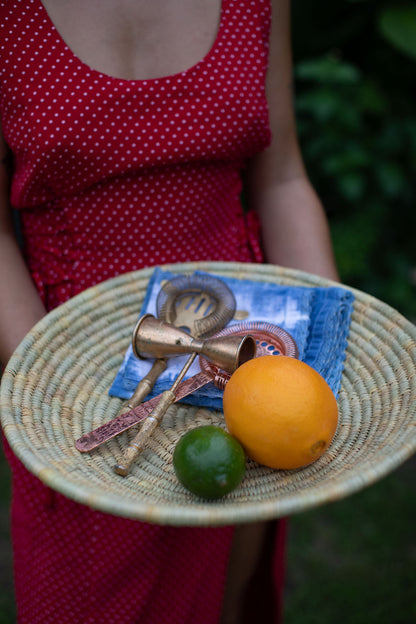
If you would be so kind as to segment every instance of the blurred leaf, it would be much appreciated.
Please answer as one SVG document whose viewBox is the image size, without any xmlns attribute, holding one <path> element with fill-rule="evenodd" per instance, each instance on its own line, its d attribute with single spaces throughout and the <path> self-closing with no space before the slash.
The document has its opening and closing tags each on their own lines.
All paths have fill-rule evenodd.
<svg viewBox="0 0 416 624">
<path fill-rule="evenodd" d="M 389 43 L 405 54 L 416 60 L 416 6 L 411 4 L 386 8 L 380 12 L 378 19 L 378 27 L 381 34 Z"/>
<path fill-rule="evenodd" d="M 348 63 L 341 61 L 331 54 L 323 57 L 308 60 L 297 64 L 295 74 L 296 77 L 301 80 L 319 82 L 329 84 L 356 84 L 360 78 L 360 72 L 356 67 Z"/>
<path fill-rule="evenodd" d="M 355 172 L 348 172 L 341 175 L 336 178 L 337 185 L 342 196 L 347 200 L 351 202 L 355 202 L 360 200 L 363 198 L 367 183 L 366 176 L 361 173 Z"/>
<path fill-rule="evenodd" d="M 343 280 L 348 281 L 361 275 L 363 271 L 363 267 L 367 267 L 378 233 L 377 228 L 372 222 L 372 218 L 363 206 L 361 211 L 354 215 L 331 224 L 331 230 L 338 267 Z"/>
<path fill-rule="evenodd" d="M 387 154 L 392 155 L 402 153 L 405 143 L 404 137 L 403 135 L 404 129 L 402 121 L 388 118 L 381 128 L 376 139 L 376 144 L 377 154 L 380 158 L 380 154 Z"/>
<path fill-rule="evenodd" d="M 361 110 L 364 112 L 378 115 L 387 113 L 389 108 L 389 103 L 387 98 L 380 88 L 375 82 L 368 78 L 366 81 L 361 84 L 358 96 L 358 100 Z"/>
<path fill-rule="evenodd" d="M 317 121 L 324 122 L 328 121 L 336 115 L 340 109 L 340 101 L 337 94 L 327 89 L 319 89 L 304 94 L 297 100 L 297 111 L 311 114 Z"/>
<path fill-rule="evenodd" d="M 333 175 L 342 174 L 353 170 L 366 168 L 371 162 L 371 158 L 367 151 L 359 145 L 354 144 L 350 145 L 347 144 L 344 148 L 340 147 L 340 152 L 334 154 L 327 158 L 323 169 L 328 173 Z"/>
<path fill-rule="evenodd" d="M 378 162 L 376 170 L 376 174 L 380 188 L 389 197 L 397 197 L 405 193 L 407 186 L 407 181 L 400 167 L 396 164 L 392 162 Z"/>
<path fill-rule="evenodd" d="M 345 133 L 346 131 L 349 138 L 350 133 L 355 133 L 361 131 L 362 127 L 362 116 L 361 111 L 357 105 L 355 99 L 350 96 L 353 95 L 349 93 L 350 97 L 347 95 L 345 96 L 343 101 L 343 105 L 338 115 L 338 121 L 340 126 L 342 124 Z"/>
<path fill-rule="evenodd" d="M 318 135 L 314 133 L 312 137 L 306 136 L 304 141 L 302 133 L 301 136 L 302 150 L 307 157 L 314 160 L 319 159 L 322 164 L 324 163 L 326 158 L 339 148 L 339 133 L 334 133 L 325 129 L 325 131 Z"/>
<path fill-rule="evenodd" d="M 296 109 L 298 114 L 306 113 L 312 116 L 317 122 L 324 123 L 332 122 L 332 128 L 340 126 L 351 131 L 356 131 L 361 129 L 361 117 L 360 112 L 357 108 L 354 101 L 347 102 L 353 94 L 340 93 L 336 88 L 324 86 L 303 93 L 297 98 Z M 329 130 L 325 128 L 326 133 Z"/>
</svg>

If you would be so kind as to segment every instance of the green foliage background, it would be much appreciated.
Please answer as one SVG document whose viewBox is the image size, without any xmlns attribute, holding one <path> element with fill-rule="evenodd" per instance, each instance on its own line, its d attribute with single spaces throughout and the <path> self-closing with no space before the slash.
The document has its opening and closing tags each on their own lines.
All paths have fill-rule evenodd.
<svg viewBox="0 0 416 624">
<path fill-rule="evenodd" d="M 292 21 L 298 127 L 303 153 L 310 177 L 325 205 L 330 221 L 337 260 L 343 282 L 370 293 L 392 305 L 414 322 L 416 318 L 416 256 L 414 238 L 416 219 L 416 7 L 415 2 L 368 0 L 292 0 Z"/>
<path fill-rule="evenodd" d="M 303 152 L 310 177 L 328 211 L 338 265 L 342 281 L 382 299 L 416 323 L 416 250 L 414 242 L 416 215 L 416 3 L 402 0 L 293 0 L 293 40 L 298 127 Z M 416 500 L 414 496 L 416 456 L 377 484 L 345 500 L 291 517 L 285 604 L 285 624 L 329 624 L 335 621 L 357 624 L 410 624 L 416 621 L 416 541 L 414 531 Z"/>
</svg>

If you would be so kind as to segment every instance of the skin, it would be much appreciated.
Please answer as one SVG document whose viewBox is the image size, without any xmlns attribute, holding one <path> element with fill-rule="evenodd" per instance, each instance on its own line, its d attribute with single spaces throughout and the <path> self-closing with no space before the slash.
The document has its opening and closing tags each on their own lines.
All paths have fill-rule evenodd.
<svg viewBox="0 0 416 624">
<path fill-rule="evenodd" d="M 249 198 L 260 217 L 265 253 L 269 263 L 300 269 L 336 280 L 338 275 L 333 256 L 327 220 L 321 203 L 307 177 L 297 139 L 293 106 L 292 69 L 290 33 L 290 0 L 272 0 L 272 27 L 270 45 L 270 60 L 266 86 L 273 140 L 269 148 L 253 160 L 249 169 Z M 116 77 L 128 79 L 156 78 L 180 72 L 193 65 L 205 56 L 214 42 L 218 29 L 221 0 L 132 0 L 44 0 L 43 4 L 64 40 L 78 57 L 90 67 Z M 23 337 L 45 313 L 44 309 L 24 262 L 14 235 L 9 202 L 9 175 L 5 163 L 6 148 L 0 129 L 0 360 L 5 364 Z M 229 569 L 222 624 L 233 624 L 241 621 L 238 608 L 248 579 L 256 562 L 266 525 L 262 523 L 237 528 Z"/>
</svg>

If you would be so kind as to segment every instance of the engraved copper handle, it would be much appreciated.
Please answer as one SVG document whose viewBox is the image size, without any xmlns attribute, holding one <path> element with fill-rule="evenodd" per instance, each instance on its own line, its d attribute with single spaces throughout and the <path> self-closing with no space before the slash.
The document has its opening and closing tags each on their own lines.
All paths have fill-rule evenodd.
<svg viewBox="0 0 416 624">
<path fill-rule="evenodd" d="M 75 441 L 75 445 L 78 451 L 83 452 L 89 452 L 125 431 L 145 420 L 156 406 L 161 398 L 160 394 L 122 414 L 120 414 L 108 422 L 85 434 Z M 223 389 L 230 375 L 223 372 L 214 375 L 210 372 L 200 372 L 195 375 L 180 383 L 175 393 L 175 403 L 209 383 L 213 381 L 218 388 Z"/>
</svg>

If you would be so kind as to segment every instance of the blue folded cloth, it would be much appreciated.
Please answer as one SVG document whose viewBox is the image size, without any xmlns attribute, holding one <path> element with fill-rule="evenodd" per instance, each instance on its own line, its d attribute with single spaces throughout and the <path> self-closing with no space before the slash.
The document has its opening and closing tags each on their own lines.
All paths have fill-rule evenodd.
<svg viewBox="0 0 416 624">
<path fill-rule="evenodd" d="M 234 294 L 237 310 L 249 312 L 246 321 L 258 321 L 269 322 L 281 327 L 292 335 L 298 346 L 299 358 L 309 364 L 325 378 L 336 396 L 339 392 L 341 381 L 354 298 L 353 293 L 341 287 L 316 287 L 288 286 L 224 277 L 220 277 Z M 153 360 L 140 360 L 133 356 L 131 345 L 127 349 L 123 362 L 109 391 L 110 395 L 125 399 L 131 397 L 139 381 L 145 376 L 152 366 Z M 172 278 L 176 275 L 156 267 L 149 282 L 140 316 L 148 312 L 156 316 L 156 300 L 163 282 Z M 218 409 L 222 409 L 222 392 L 210 383 L 186 398 L 183 402 Z M 180 371 L 188 356 L 177 356 L 169 359 L 167 368 L 158 379 L 149 398 L 159 394 L 170 387 Z M 200 371 L 197 359 L 186 375 L 185 379 Z M 238 321 L 231 320 L 229 327 Z"/>
</svg>

